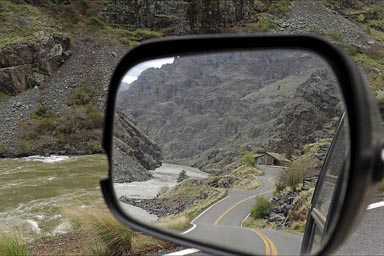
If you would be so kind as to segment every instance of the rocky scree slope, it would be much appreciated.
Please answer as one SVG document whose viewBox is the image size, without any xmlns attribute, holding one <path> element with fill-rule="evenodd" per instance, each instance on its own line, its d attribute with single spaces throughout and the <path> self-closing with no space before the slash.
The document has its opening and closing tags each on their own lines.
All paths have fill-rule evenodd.
<svg viewBox="0 0 384 256">
<path fill-rule="evenodd" d="M 161 165 L 160 158 L 161 160 L 161 152 L 158 146 L 138 130 L 135 126 L 132 121 L 127 118 L 123 113 L 117 112 L 115 115 L 115 119 L 114 123 L 115 131 L 113 139 L 113 168 L 112 177 L 114 182 L 122 182 L 141 181 L 148 180 L 152 175 L 146 170 L 153 170 Z"/>
<path fill-rule="evenodd" d="M 140 129 L 162 147 L 165 159 L 175 159 L 203 156 L 216 161 L 220 158 L 232 161 L 239 158 L 239 154 L 245 150 L 261 148 L 285 153 L 290 150 L 300 153 L 303 145 L 325 138 L 330 137 L 342 108 L 334 77 L 318 58 L 302 52 L 276 52 L 254 53 L 247 52 L 211 55 L 207 56 L 174 58 L 174 63 L 164 65 L 160 68 L 151 68 L 146 70 L 131 84 L 129 89 L 119 93 L 117 107 L 132 118 Z"/>
</svg>

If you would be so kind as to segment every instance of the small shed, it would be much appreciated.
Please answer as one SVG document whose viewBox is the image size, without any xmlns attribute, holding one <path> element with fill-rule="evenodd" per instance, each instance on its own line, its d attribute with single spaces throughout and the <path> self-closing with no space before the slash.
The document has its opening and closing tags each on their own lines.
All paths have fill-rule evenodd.
<svg viewBox="0 0 384 256">
<path fill-rule="evenodd" d="M 290 162 L 290 160 L 289 160 L 282 155 L 278 153 L 270 152 L 260 152 L 255 155 L 255 159 L 257 164 L 264 165 L 273 165 L 280 166 Z"/>
</svg>

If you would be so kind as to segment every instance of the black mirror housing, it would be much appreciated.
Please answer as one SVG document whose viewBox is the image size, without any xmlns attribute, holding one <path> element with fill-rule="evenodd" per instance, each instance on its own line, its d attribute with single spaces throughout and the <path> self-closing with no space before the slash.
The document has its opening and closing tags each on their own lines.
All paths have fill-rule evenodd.
<svg viewBox="0 0 384 256">
<path fill-rule="evenodd" d="M 333 212 L 334 226 L 318 254 L 328 254 L 334 251 L 354 229 L 362 218 L 370 199 L 374 194 L 376 186 L 383 176 L 383 161 L 381 154 L 383 147 L 383 136 L 378 109 L 367 82 L 354 62 L 341 50 L 320 37 L 311 35 L 214 35 L 173 38 L 146 42 L 130 50 L 117 66 L 110 83 L 106 112 L 103 145 L 109 159 L 109 178 L 101 180 L 101 187 L 106 203 L 114 215 L 122 222 L 135 229 L 168 241 L 201 249 L 213 254 L 228 255 L 239 255 L 238 251 L 225 250 L 187 239 L 141 223 L 127 215 L 121 209 L 114 193 L 111 176 L 113 124 L 116 96 L 120 82 L 128 70 L 140 62 L 157 58 L 164 58 L 172 56 L 183 56 L 206 53 L 247 50 L 272 50 L 276 49 L 291 50 L 304 50 L 320 56 L 330 65 L 338 81 L 346 106 L 346 114 L 350 129 L 350 162 L 347 173 L 342 176 L 342 182 L 338 182 L 338 203 Z"/>
</svg>

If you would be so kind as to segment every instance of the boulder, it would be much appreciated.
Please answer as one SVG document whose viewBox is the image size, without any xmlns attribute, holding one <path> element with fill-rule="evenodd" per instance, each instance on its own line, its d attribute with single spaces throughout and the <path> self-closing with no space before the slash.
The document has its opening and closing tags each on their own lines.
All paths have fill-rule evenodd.
<svg viewBox="0 0 384 256">
<path fill-rule="evenodd" d="M 56 34 L 37 42 L 20 44 L 8 45 L 0 50 L 0 85 L 1 83 L 0 91 L 10 95 L 15 95 L 27 89 L 41 86 L 53 72 L 57 70 L 71 54 L 70 48 L 71 48 L 70 38 L 63 34 Z"/>
</svg>

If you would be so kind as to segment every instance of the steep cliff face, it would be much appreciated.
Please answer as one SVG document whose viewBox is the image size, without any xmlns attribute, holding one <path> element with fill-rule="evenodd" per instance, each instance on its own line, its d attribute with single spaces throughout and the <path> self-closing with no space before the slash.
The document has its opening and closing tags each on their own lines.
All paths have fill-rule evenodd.
<svg viewBox="0 0 384 256">
<path fill-rule="evenodd" d="M 57 34 L 40 41 L 32 43 L 10 45 L 0 49 L 0 92 L 10 95 L 15 95 L 29 88 L 42 85 L 47 79 L 51 75 L 58 69 L 71 54 L 70 48 L 71 46 L 69 37 L 62 34 Z"/>
<path fill-rule="evenodd" d="M 214 1 L 192 0 L 137 0 L 128 2 L 120 0 L 114 0 L 109 2 L 104 2 L 103 15 L 108 23 L 116 25 L 122 25 L 127 26 L 131 30 L 139 28 L 150 28 L 164 33 L 170 35 L 177 35 L 195 33 L 210 33 L 223 31 L 224 28 L 228 28 L 239 25 L 250 17 L 254 11 L 254 1 L 248 0 L 234 0 Z"/>
<path fill-rule="evenodd" d="M 123 113 L 117 112 L 115 116 L 113 146 L 113 178 L 114 182 L 122 182 L 141 181 L 149 179 L 152 175 L 146 170 L 153 170 L 161 165 L 161 152 L 158 146 L 138 130 L 135 126 L 132 121 L 127 118 Z"/>
<path fill-rule="evenodd" d="M 232 158 L 238 156 L 242 150 L 260 148 L 285 153 L 289 150 L 295 150 L 299 153 L 303 145 L 330 136 L 328 132 L 333 129 L 332 122 L 341 112 L 340 100 L 334 76 L 318 57 L 301 52 L 278 51 L 274 52 L 255 52 L 233 53 L 191 57 L 175 58 L 174 62 L 157 69 L 151 68 L 144 71 L 127 91 L 120 92 L 117 106 L 134 119 L 141 130 L 161 146 L 166 158 L 187 158 L 204 155 L 212 158 L 219 151 L 224 158 Z"/>
</svg>

